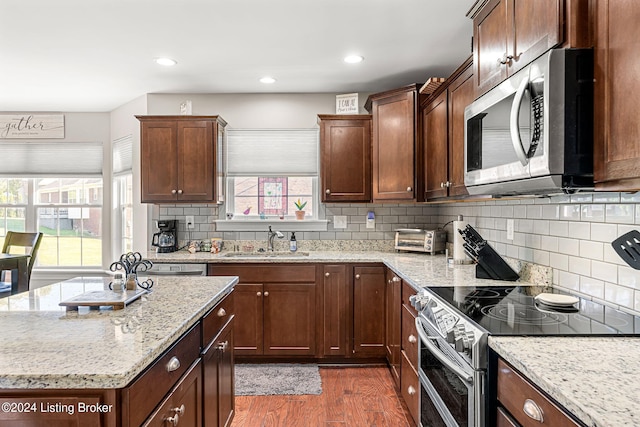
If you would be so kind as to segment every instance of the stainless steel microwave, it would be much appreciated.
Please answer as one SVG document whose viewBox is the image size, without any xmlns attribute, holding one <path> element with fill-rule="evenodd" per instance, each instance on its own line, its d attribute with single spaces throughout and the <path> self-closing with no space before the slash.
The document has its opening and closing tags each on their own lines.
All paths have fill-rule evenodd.
<svg viewBox="0 0 640 427">
<path fill-rule="evenodd" d="M 552 194 L 562 192 L 570 193 L 582 189 L 593 189 L 593 53 L 591 49 L 552 49 L 469 105 L 465 110 L 465 184 L 470 194 L 486 194 L 500 196 L 523 194 Z"/>
</svg>

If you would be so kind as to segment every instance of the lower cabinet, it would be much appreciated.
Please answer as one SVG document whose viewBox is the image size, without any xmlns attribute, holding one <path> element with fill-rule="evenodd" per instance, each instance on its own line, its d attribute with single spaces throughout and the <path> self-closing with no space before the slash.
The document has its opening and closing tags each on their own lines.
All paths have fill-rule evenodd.
<svg viewBox="0 0 640 427">
<path fill-rule="evenodd" d="M 199 358 L 178 382 L 171 391 L 158 408 L 142 425 L 144 427 L 162 427 L 170 425 L 185 427 L 197 427 L 202 426 L 202 384 L 203 378 L 201 370 L 201 362 Z"/>
<path fill-rule="evenodd" d="M 233 265 L 210 265 L 209 275 L 239 276 L 239 284 L 235 286 L 234 305 L 234 351 L 236 357 L 249 356 L 305 356 L 312 357 L 316 356 L 317 303 L 316 299 L 316 265 L 295 265 L 235 264 Z"/>
<path fill-rule="evenodd" d="M 231 425 L 235 412 L 234 385 L 234 320 L 235 316 L 234 307 L 235 291 L 202 318 L 202 333 L 203 350 L 201 354 L 204 383 L 203 384 L 203 421 L 205 427 L 226 427 Z"/>
<path fill-rule="evenodd" d="M 385 304 L 385 269 L 381 266 L 354 266 L 353 271 L 353 354 L 362 357 L 373 356 L 385 357 Z"/>
<path fill-rule="evenodd" d="M 415 321 L 418 314 L 408 299 L 417 292 L 410 286 L 403 282 L 402 284 L 401 325 L 401 352 L 402 356 L 401 367 L 401 394 L 406 403 L 414 423 L 418 425 L 420 421 L 419 404 L 419 381 L 417 372 L 419 367 L 418 361 L 419 344 Z"/>
<path fill-rule="evenodd" d="M 385 352 L 392 376 L 397 387 L 400 387 L 401 351 L 401 297 L 402 281 L 392 270 L 387 270 L 386 279 L 386 287 L 385 322 L 386 326 L 385 331 Z"/>
<path fill-rule="evenodd" d="M 498 358 L 496 373 L 497 377 L 496 384 L 496 406 L 488 410 L 495 411 L 496 425 L 501 426 L 538 426 L 571 427 L 581 426 L 582 424 L 576 421 L 561 407 L 555 403 L 517 371 L 502 359 Z"/>
</svg>

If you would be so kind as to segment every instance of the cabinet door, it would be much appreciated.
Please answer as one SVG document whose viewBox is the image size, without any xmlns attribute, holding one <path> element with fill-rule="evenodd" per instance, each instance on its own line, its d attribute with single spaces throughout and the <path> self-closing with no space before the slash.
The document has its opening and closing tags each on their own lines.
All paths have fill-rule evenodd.
<svg viewBox="0 0 640 427">
<path fill-rule="evenodd" d="M 595 52 L 595 133 L 594 137 L 595 149 L 594 179 L 598 190 L 617 191 L 635 191 L 640 189 L 640 127 L 637 116 L 640 106 L 640 97 L 634 94 L 640 86 L 638 82 L 638 70 L 640 66 L 640 59 L 637 53 L 637 42 L 640 38 L 640 3 L 632 1 L 601 0 L 596 2 L 595 25 L 596 29 Z"/>
<path fill-rule="evenodd" d="M 213 125 L 211 121 L 194 121 L 179 121 L 177 125 L 177 159 L 178 179 L 177 183 L 178 201 L 214 201 L 214 150 Z"/>
<path fill-rule="evenodd" d="M 234 371 L 234 344 L 233 321 L 225 327 L 217 341 L 219 354 L 218 363 L 218 396 L 219 400 L 218 409 L 218 427 L 227 427 L 231 425 L 235 412 Z M 205 423 L 207 427 L 210 425 Z"/>
<path fill-rule="evenodd" d="M 299 355 L 314 356 L 316 352 L 316 287 L 315 283 L 303 284 L 264 284 L 264 355 Z"/>
<path fill-rule="evenodd" d="M 490 0 L 473 20 L 474 30 L 473 44 L 474 56 L 474 66 L 475 96 L 478 97 L 507 78 L 507 59 L 511 30 L 508 25 L 508 0 Z"/>
<path fill-rule="evenodd" d="M 514 32 L 509 39 L 509 55 L 513 58 L 508 64 L 508 74 L 512 75 L 551 48 L 561 43 L 563 39 L 561 0 L 508 0 L 508 18 L 514 22 L 507 28 L 513 28 Z"/>
<path fill-rule="evenodd" d="M 177 147 L 177 125 L 175 121 L 150 121 L 141 123 L 141 179 L 142 187 L 141 198 L 143 203 L 163 201 L 175 201 L 177 197 L 178 170 L 176 161 Z"/>
<path fill-rule="evenodd" d="M 182 378 L 175 387 L 165 399 L 160 406 L 147 420 L 142 427 L 164 427 L 168 425 L 177 425 L 189 427 L 198 427 L 202 426 L 202 378 L 200 361 L 198 360 Z"/>
<path fill-rule="evenodd" d="M 234 320 L 235 324 L 234 329 L 234 350 L 237 355 L 261 355 L 263 351 L 263 284 L 237 284 L 234 289 L 234 310 L 235 316 Z"/>
<path fill-rule="evenodd" d="M 385 317 L 386 326 L 385 347 L 387 358 L 395 384 L 399 387 L 400 383 L 400 370 L 401 356 L 400 352 L 401 340 L 401 297 L 402 281 L 391 270 L 387 270 L 386 298 Z"/>
<path fill-rule="evenodd" d="M 448 194 L 447 190 L 448 178 L 448 114 L 447 93 L 446 89 L 436 98 L 424 107 L 423 114 L 423 129 L 424 135 L 423 139 L 424 149 L 424 167 L 425 195 L 427 200 L 435 198 L 446 197 Z"/>
<path fill-rule="evenodd" d="M 372 356 L 385 356 L 385 288 L 386 288 L 384 267 L 357 267 L 353 268 L 354 274 L 354 317 L 353 336 L 354 354 L 361 357 Z"/>
<path fill-rule="evenodd" d="M 408 91 L 402 93 L 373 101 L 373 200 L 413 200 L 415 196 L 414 191 L 415 169 L 415 130 L 416 120 L 415 113 L 416 91 Z"/>
<path fill-rule="evenodd" d="M 357 116 L 319 116 L 320 131 L 321 177 L 322 186 L 321 191 L 323 202 L 367 202 L 371 200 L 371 115 Z"/>
<path fill-rule="evenodd" d="M 449 197 L 466 195 L 468 194 L 464 181 L 464 138 L 465 134 L 464 113 L 465 108 L 474 100 L 474 91 L 472 75 L 473 69 L 470 65 L 466 70 L 461 73 L 449 86 L 448 105 L 449 143 L 449 180 L 448 193 Z"/>
<path fill-rule="evenodd" d="M 323 313 L 322 317 L 323 321 L 323 330 L 322 356 L 347 356 L 347 346 L 348 342 L 347 337 L 349 317 L 349 289 L 347 281 L 347 266 L 343 264 L 341 265 L 325 265 L 323 268 L 323 286 L 322 290 L 323 296 Z"/>
</svg>

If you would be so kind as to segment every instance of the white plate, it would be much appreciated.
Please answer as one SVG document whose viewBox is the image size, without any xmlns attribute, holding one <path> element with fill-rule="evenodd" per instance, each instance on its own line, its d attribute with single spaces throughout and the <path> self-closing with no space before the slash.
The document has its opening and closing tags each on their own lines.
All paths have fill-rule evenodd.
<svg viewBox="0 0 640 427">
<path fill-rule="evenodd" d="M 569 295 L 558 294 L 546 293 L 541 293 L 535 297 L 536 300 L 544 304 L 552 306 L 571 306 L 579 302 L 579 298 Z"/>
</svg>

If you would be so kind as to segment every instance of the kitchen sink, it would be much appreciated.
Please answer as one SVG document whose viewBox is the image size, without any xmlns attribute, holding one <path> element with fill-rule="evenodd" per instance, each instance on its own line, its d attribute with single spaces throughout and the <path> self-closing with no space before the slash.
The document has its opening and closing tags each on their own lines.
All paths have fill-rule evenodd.
<svg viewBox="0 0 640 427">
<path fill-rule="evenodd" d="M 292 257 L 309 256 L 309 252 L 299 251 L 294 252 L 286 251 L 275 251 L 273 252 L 229 252 L 224 254 L 223 257 L 242 258 L 252 258 L 275 257 Z"/>
</svg>

